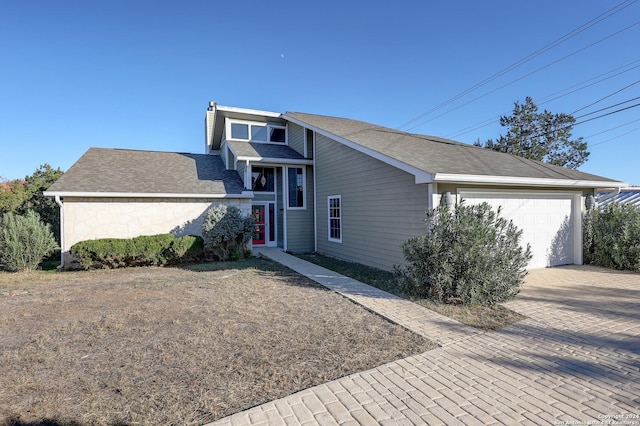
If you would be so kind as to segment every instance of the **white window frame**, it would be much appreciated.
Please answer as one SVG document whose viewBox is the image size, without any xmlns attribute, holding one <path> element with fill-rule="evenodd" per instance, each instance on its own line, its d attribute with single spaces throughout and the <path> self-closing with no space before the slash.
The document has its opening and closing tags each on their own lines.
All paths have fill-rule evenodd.
<svg viewBox="0 0 640 426">
<path fill-rule="evenodd" d="M 343 212 L 341 199 L 341 195 L 332 195 L 327 197 L 327 205 L 328 223 L 327 221 L 328 229 L 327 231 L 328 241 L 342 243 L 343 231 Z M 339 220 L 339 225 L 340 238 L 338 239 L 331 237 L 331 222 L 332 218 L 331 213 L 331 199 L 339 199 L 339 209 L 340 215 L 337 219 Z"/>
<path fill-rule="evenodd" d="M 306 210 L 307 206 L 307 202 L 306 201 L 307 197 L 306 182 L 306 166 L 287 166 L 285 169 L 285 174 L 284 178 L 286 182 L 286 202 L 287 210 Z M 289 169 L 302 169 L 302 179 L 303 201 L 303 206 L 290 206 L 289 203 Z"/>
<path fill-rule="evenodd" d="M 282 125 L 262 122 L 249 121 L 232 119 L 227 119 L 225 128 L 226 132 L 226 139 L 233 141 L 240 141 L 279 145 L 288 145 L 288 129 L 286 125 Z M 266 127 L 267 131 L 267 139 L 268 139 L 272 129 L 282 129 L 285 133 L 285 138 L 284 142 L 272 142 L 268 140 L 264 141 L 256 140 L 251 140 L 252 129 L 251 131 L 251 126 L 255 126 Z M 248 139 L 234 138 L 232 137 L 232 124 L 243 124 L 248 126 Z"/>
</svg>

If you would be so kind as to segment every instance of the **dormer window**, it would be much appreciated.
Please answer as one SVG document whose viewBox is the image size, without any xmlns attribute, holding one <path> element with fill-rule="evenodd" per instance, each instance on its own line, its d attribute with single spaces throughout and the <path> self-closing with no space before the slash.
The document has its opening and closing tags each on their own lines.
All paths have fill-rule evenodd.
<svg viewBox="0 0 640 426">
<path fill-rule="evenodd" d="M 286 126 L 277 125 L 265 123 L 235 122 L 230 122 L 228 127 L 230 135 L 229 139 L 236 140 L 240 140 L 253 142 L 276 143 L 286 144 Z"/>
</svg>

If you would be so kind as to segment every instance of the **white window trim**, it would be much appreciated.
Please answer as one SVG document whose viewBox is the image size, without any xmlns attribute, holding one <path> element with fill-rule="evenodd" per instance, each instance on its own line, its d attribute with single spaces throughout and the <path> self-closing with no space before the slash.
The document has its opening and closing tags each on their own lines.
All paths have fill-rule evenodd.
<svg viewBox="0 0 640 426">
<path fill-rule="evenodd" d="M 343 211 L 342 207 L 343 207 L 341 200 L 341 195 L 332 195 L 327 197 L 327 219 L 328 219 L 327 223 L 328 227 L 327 231 L 328 241 L 342 243 L 343 231 Z M 340 204 L 340 215 L 339 219 L 340 227 L 340 238 L 338 239 L 331 237 L 331 213 L 330 200 L 333 199 L 338 199 Z"/>
<path fill-rule="evenodd" d="M 288 145 L 288 129 L 287 125 L 283 124 L 277 124 L 261 122 L 231 119 L 227 119 L 225 127 L 226 140 L 247 142 L 267 144 L 280 145 L 278 146 Z M 273 142 L 267 141 L 251 140 L 251 125 L 263 126 L 267 126 L 267 137 L 271 134 L 271 129 L 283 129 L 285 132 L 285 142 Z M 233 138 L 231 128 L 232 124 L 244 124 L 249 126 L 248 133 L 248 138 L 246 139 Z"/>
<path fill-rule="evenodd" d="M 306 174 L 306 166 L 289 166 L 285 168 L 285 174 L 284 179 L 286 183 L 286 202 L 287 210 L 307 210 L 307 197 Z M 301 206 L 291 207 L 289 204 L 289 186 L 288 188 L 289 182 L 288 177 L 289 169 L 302 169 L 302 176 L 303 198 L 303 205 Z"/>
</svg>

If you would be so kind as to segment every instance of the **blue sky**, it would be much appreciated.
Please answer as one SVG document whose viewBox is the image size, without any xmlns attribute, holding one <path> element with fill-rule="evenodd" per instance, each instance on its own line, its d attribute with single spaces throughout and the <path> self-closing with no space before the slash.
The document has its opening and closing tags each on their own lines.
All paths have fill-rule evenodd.
<svg viewBox="0 0 640 426">
<path fill-rule="evenodd" d="M 366 1 L 155 1 L 0 1 L 0 175 L 6 179 L 23 178 L 44 163 L 67 170 L 90 146 L 204 153 L 203 117 L 209 100 L 224 105 L 282 112 L 297 111 L 353 118 L 403 130 L 451 138 L 467 143 L 497 137 L 506 130 L 498 124 L 499 115 L 511 113 L 514 101 L 530 96 L 541 106 L 555 113 L 588 114 L 578 122 L 637 104 L 640 93 L 640 1 L 598 1 L 538 0 L 534 2 L 484 0 L 370 2 Z M 574 137 L 583 136 L 590 144 L 591 158 L 580 170 L 640 185 L 640 107 L 634 107 L 575 126 Z M 583 31 L 441 108 L 443 103 L 584 25 Z M 610 17 L 597 22 L 589 22 L 616 7 Z M 432 110 L 420 119 L 406 123 Z"/>
</svg>

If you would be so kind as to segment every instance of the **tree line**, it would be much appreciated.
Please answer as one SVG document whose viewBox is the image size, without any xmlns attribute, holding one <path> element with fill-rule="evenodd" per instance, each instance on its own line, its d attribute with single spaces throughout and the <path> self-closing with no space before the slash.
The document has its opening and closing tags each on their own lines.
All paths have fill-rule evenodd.
<svg viewBox="0 0 640 426">
<path fill-rule="evenodd" d="M 6 180 L 0 177 L 0 216 L 6 213 L 11 213 L 22 216 L 32 211 L 38 214 L 42 222 L 50 225 L 57 242 L 60 243 L 60 215 L 59 208 L 54 199 L 50 197 L 45 197 L 43 194 L 54 182 L 62 176 L 64 172 L 59 168 L 55 169 L 46 163 L 37 168 L 33 174 L 27 176 L 23 179 Z"/>
</svg>

